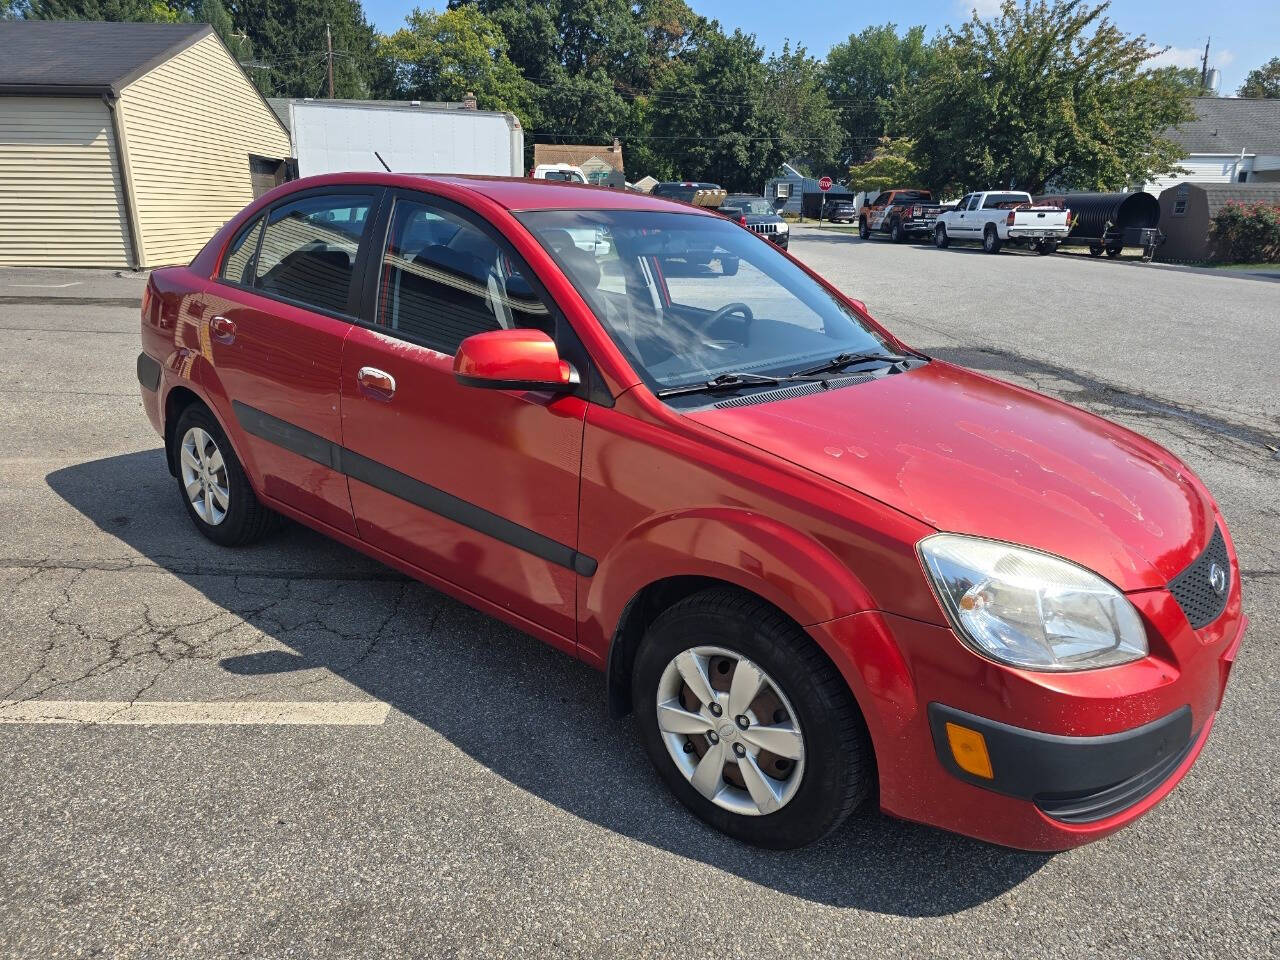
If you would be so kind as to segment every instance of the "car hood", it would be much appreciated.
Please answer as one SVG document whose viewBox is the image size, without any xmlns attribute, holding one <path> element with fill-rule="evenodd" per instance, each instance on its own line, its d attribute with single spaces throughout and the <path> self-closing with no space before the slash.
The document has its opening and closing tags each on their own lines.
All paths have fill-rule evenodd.
<svg viewBox="0 0 1280 960">
<path fill-rule="evenodd" d="M 905 512 L 936 528 L 1022 544 L 1067 558 L 1093 570 L 1127 591 L 1162 586 L 1193 561 L 1210 538 L 1215 508 L 1179 460 L 1155 444 L 1123 428 L 1062 402 L 938 361 L 856 385 L 786 399 L 729 408 L 709 408 L 687 414 L 699 423 L 797 464 Z"/>
</svg>

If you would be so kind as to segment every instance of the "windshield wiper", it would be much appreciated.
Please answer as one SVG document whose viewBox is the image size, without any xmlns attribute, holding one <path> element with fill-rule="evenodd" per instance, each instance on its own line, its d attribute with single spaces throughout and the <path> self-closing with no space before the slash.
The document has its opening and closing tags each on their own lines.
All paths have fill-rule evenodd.
<svg viewBox="0 0 1280 960">
<path fill-rule="evenodd" d="M 802 374 L 779 377 L 749 373 L 725 373 L 707 381 L 661 389 L 654 394 L 660 398 L 707 392 L 714 392 L 722 390 L 731 390 L 760 385 L 767 386 L 775 385 L 788 381 L 802 378 Z"/>
<path fill-rule="evenodd" d="M 901 355 L 869 352 L 859 353 L 842 353 L 823 363 L 810 368 L 802 369 L 790 375 L 792 377 L 804 377 L 827 372 L 837 372 L 855 364 L 874 361 L 879 361 L 891 364 L 906 362 L 909 358 Z"/>
</svg>

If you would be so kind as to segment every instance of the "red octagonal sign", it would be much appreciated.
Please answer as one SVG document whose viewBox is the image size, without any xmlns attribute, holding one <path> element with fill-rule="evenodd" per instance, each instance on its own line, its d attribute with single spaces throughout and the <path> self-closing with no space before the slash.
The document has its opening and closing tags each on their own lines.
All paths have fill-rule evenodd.
<svg viewBox="0 0 1280 960">
<path fill-rule="evenodd" d="M 822 176 L 819 181 L 818 184 L 821 191 L 828 191 L 832 185 L 832 179 L 828 176 Z"/>
</svg>

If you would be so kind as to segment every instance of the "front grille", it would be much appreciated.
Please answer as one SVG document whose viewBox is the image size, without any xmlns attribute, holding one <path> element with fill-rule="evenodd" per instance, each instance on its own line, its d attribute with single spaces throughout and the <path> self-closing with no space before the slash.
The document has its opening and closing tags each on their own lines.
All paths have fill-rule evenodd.
<svg viewBox="0 0 1280 960">
<path fill-rule="evenodd" d="M 775 223 L 764 223 L 762 224 L 749 224 L 748 228 L 754 232 L 765 234 L 773 234 L 778 232 L 779 225 Z"/>
<path fill-rule="evenodd" d="M 1215 620 L 1224 610 L 1230 590 L 1231 568 L 1224 539 L 1219 528 L 1215 526 L 1213 535 L 1208 545 L 1198 558 L 1169 583 L 1169 588 L 1193 628 L 1200 629 Z M 1224 587 L 1219 593 L 1212 581 L 1212 573 L 1215 566 L 1222 571 Z"/>
</svg>

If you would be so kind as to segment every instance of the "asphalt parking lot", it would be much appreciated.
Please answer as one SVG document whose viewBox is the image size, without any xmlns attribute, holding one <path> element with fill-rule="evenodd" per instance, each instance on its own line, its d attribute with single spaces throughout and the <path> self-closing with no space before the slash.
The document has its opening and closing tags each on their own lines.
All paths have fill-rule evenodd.
<svg viewBox="0 0 1280 960">
<path fill-rule="evenodd" d="M 1277 664 L 1280 602 L 1280 284 L 1149 265 L 889 244 L 800 227 L 791 248 L 919 349 L 1064 398 L 1138 429 L 1179 453 L 1214 490 L 1236 537 L 1251 622 L 1214 735 L 1194 771 L 1154 813 L 1108 840 L 1054 857 L 1009 851 L 865 812 L 824 843 L 788 854 L 751 850 L 705 828 L 668 796 L 645 760 L 631 722 L 608 719 L 599 675 L 527 637 L 297 526 L 247 551 L 220 551 L 190 528 L 137 395 L 137 278 L 0 269 L 0 701 L 21 702 L 0 732 L 0 955 L 7 957 L 704 956 L 1275 957 L 1280 924 Z M 129 703 L 176 703 L 202 724 L 139 723 Z M 230 707 L 264 703 L 254 723 Z"/>
</svg>

